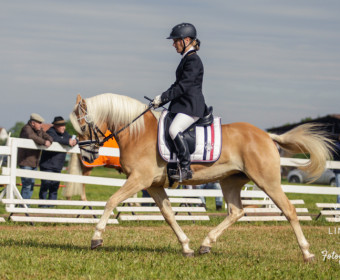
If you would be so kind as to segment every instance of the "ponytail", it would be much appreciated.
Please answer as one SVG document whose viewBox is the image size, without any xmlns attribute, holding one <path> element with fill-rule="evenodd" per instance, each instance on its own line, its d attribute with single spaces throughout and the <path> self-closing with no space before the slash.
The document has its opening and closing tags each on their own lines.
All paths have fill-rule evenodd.
<svg viewBox="0 0 340 280">
<path fill-rule="evenodd" d="M 201 44 L 200 40 L 196 38 L 193 43 L 194 43 L 194 47 L 197 52 L 200 48 L 200 44 Z"/>
</svg>

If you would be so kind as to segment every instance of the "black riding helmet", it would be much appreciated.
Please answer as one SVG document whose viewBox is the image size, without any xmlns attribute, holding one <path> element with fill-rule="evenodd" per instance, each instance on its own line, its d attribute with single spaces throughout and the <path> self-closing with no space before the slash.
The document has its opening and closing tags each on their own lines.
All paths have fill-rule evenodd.
<svg viewBox="0 0 340 280">
<path fill-rule="evenodd" d="M 169 37 L 166 38 L 169 39 L 176 39 L 180 38 L 183 39 L 187 37 L 189 37 L 193 39 L 196 39 L 197 33 L 196 34 L 196 29 L 193 24 L 187 23 L 182 23 L 173 27 Z"/>
<path fill-rule="evenodd" d="M 166 38 L 169 39 L 182 39 L 184 47 L 182 52 L 180 53 L 183 55 L 186 48 L 185 41 L 184 43 L 184 38 L 189 37 L 190 37 L 192 41 L 189 43 L 191 44 L 193 40 L 197 39 L 198 43 L 200 43 L 198 39 L 196 38 L 197 34 L 196 29 L 193 24 L 187 23 L 182 23 L 173 27 L 169 37 Z"/>
</svg>

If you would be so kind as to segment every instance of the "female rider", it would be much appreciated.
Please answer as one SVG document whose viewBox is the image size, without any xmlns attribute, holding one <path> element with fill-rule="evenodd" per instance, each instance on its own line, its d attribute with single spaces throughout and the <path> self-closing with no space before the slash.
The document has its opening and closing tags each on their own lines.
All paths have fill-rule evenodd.
<svg viewBox="0 0 340 280">
<path fill-rule="evenodd" d="M 202 86 L 204 70 L 202 62 L 196 52 L 199 50 L 200 42 L 196 37 L 197 33 L 195 27 L 189 23 L 182 23 L 173 27 L 169 37 L 166 39 L 172 39 L 176 51 L 182 55 L 182 59 L 176 71 L 176 79 L 175 83 L 171 85 L 169 89 L 160 95 L 156 96 L 153 102 L 155 108 L 170 102 L 169 112 L 176 114 L 174 119 L 169 129 L 169 134 L 175 145 L 180 166 L 180 170 L 174 175 L 171 178 L 177 181 L 187 180 L 192 178 L 192 172 L 190 168 L 190 155 L 187 143 L 183 137 L 183 132 L 199 119 L 203 117 L 206 109 L 205 101 L 202 91 Z"/>
</svg>

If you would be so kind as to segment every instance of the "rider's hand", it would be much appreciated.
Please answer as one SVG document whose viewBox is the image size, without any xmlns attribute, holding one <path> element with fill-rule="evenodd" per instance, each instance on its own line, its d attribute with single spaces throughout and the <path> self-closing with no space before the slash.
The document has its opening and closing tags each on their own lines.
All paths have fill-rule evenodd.
<svg viewBox="0 0 340 280">
<path fill-rule="evenodd" d="M 161 99 L 161 95 L 157 95 L 159 96 L 156 96 L 152 102 L 152 104 L 154 108 L 158 108 L 162 102 Z"/>
</svg>

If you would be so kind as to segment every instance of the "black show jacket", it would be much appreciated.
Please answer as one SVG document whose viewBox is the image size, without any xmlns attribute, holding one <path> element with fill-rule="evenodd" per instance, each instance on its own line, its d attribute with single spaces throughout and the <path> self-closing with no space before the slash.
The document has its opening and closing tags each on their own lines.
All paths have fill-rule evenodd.
<svg viewBox="0 0 340 280">
<path fill-rule="evenodd" d="M 172 84 L 170 88 L 161 95 L 162 104 L 165 104 L 170 101 L 169 111 L 173 113 L 183 113 L 192 116 L 203 118 L 206 106 L 202 91 L 202 87 L 204 70 L 201 60 L 194 50 L 192 50 L 182 59 L 176 71 L 176 80 L 174 84 Z"/>
</svg>

